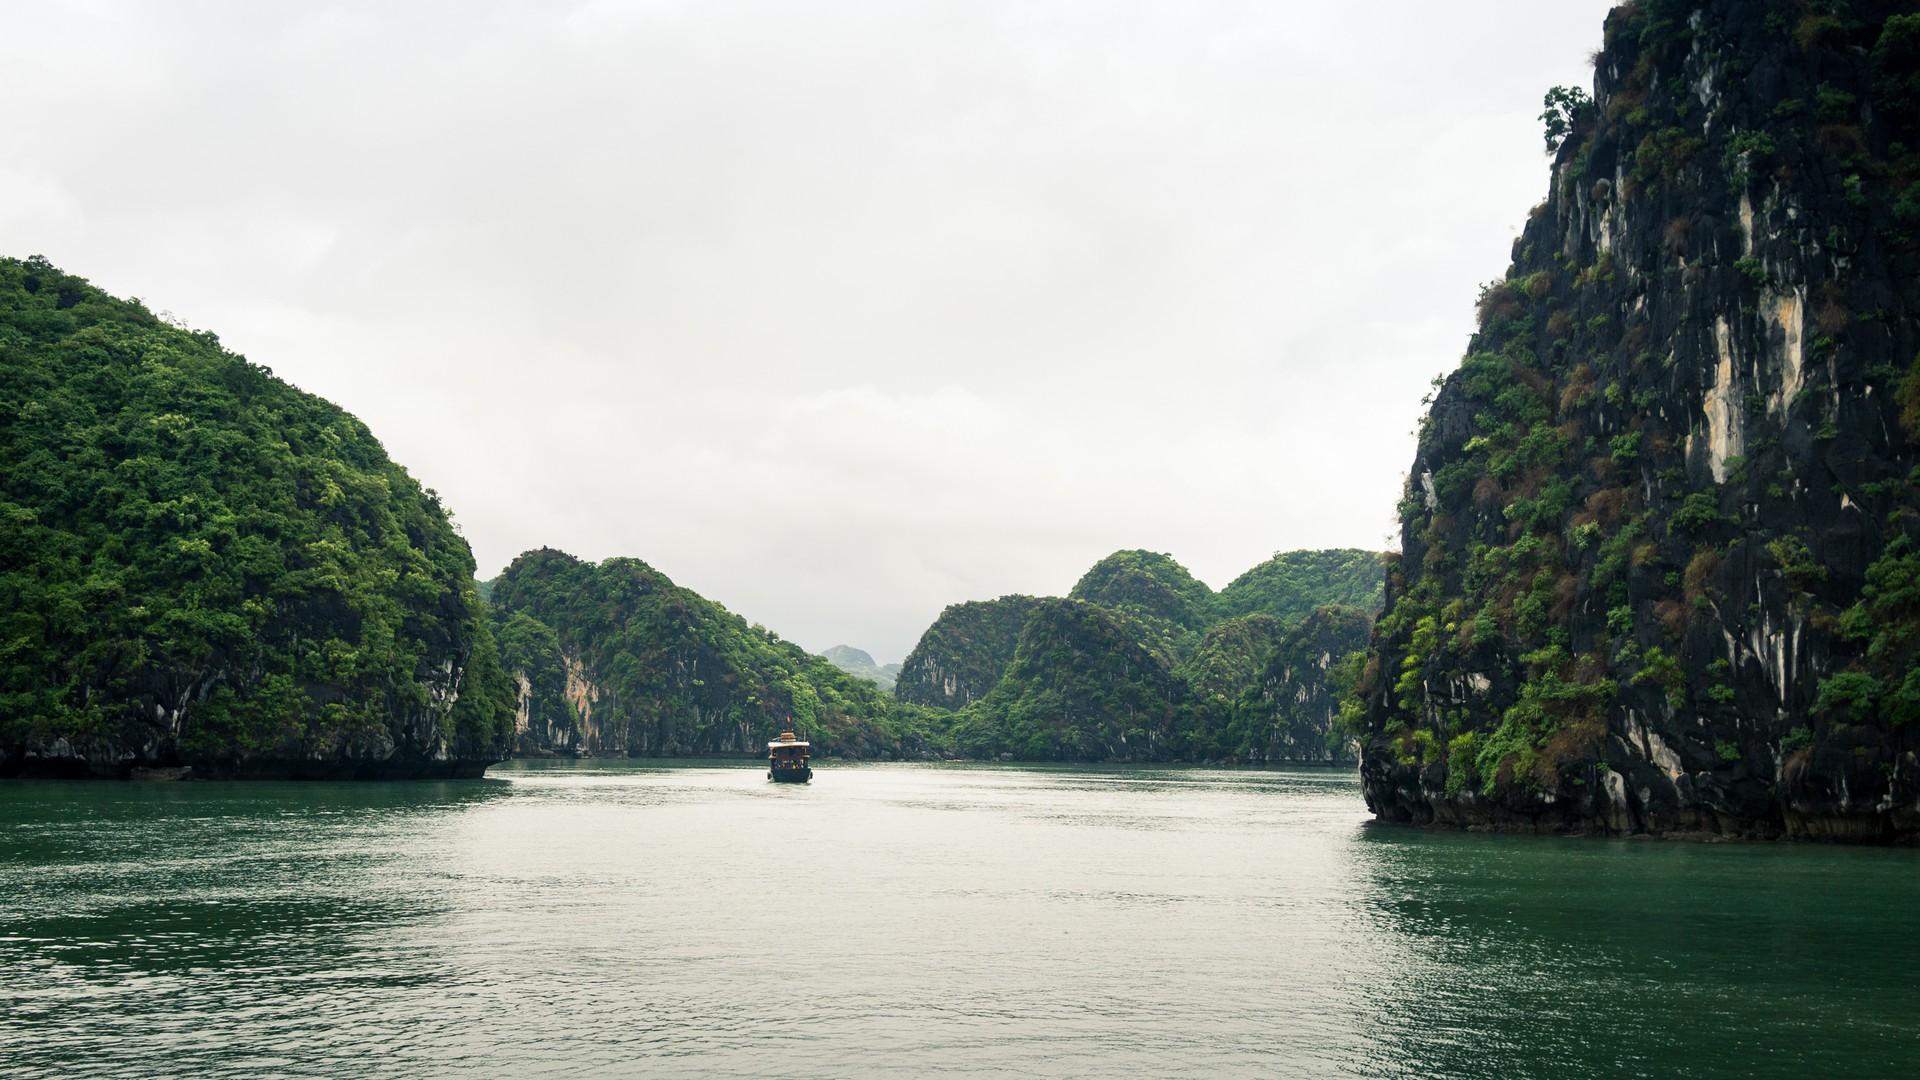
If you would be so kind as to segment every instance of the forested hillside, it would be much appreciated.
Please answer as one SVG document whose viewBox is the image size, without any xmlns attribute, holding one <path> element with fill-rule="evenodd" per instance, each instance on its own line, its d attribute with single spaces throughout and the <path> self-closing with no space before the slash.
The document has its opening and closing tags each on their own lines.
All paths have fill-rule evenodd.
<svg viewBox="0 0 1920 1080">
<path fill-rule="evenodd" d="M 1013 658 L 1020 632 L 1040 600 L 1025 595 L 1008 595 L 989 601 L 964 602 L 947 607 L 923 635 L 905 661 L 894 685 L 899 700 L 946 709 L 959 709 L 984 696 L 997 684 Z"/>
<path fill-rule="evenodd" d="M 1354 549 L 1331 549 L 1282 552 L 1238 577 L 1216 595 L 1215 612 L 1222 618 L 1261 612 L 1292 624 L 1304 619 L 1318 607 L 1336 605 L 1368 613 L 1377 612 L 1383 603 L 1384 571 L 1379 553 Z"/>
<path fill-rule="evenodd" d="M 526 752 L 634 756 L 764 752 L 764 742 L 789 726 L 811 740 L 817 753 L 853 757 L 918 757 L 934 750 L 927 711 L 893 699 L 884 689 L 747 622 L 634 558 L 614 558 L 594 565 L 553 549 L 523 553 L 494 583 L 494 605 L 505 623 L 511 673 L 522 685 L 518 725 Z"/>
<path fill-rule="evenodd" d="M 123 775 L 133 768 L 189 766 L 199 775 L 385 776 L 475 774 L 508 751 L 513 699 L 475 586 L 473 557 L 433 493 L 421 489 L 354 417 L 222 349 L 214 335 L 164 324 L 136 301 L 118 300 L 40 260 L 0 259 L 0 653 L 0 773 Z"/>
<path fill-rule="evenodd" d="M 1066 601 L 1017 597 L 949 607 L 910 655 L 895 693 L 904 699 L 960 710 L 953 720 L 952 747 L 963 755 L 1047 760 L 1352 761 L 1352 740 L 1334 727 L 1342 684 L 1359 666 L 1340 663 L 1363 648 L 1382 582 L 1379 556 L 1357 551 L 1279 553 L 1217 595 L 1168 555 L 1131 549 L 1106 557 L 1083 575 Z M 1367 608 L 1339 608 L 1341 601 L 1357 601 Z"/>
</svg>

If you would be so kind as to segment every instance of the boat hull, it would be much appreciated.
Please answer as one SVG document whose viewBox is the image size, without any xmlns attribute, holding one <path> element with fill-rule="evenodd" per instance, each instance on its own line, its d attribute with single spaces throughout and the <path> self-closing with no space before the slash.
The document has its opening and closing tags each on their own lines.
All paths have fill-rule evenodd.
<svg viewBox="0 0 1920 1080">
<path fill-rule="evenodd" d="M 812 773 L 810 766 L 797 769 L 769 769 L 769 779 L 775 782 L 790 783 L 805 783 L 810 781 Z"/>
</svg>

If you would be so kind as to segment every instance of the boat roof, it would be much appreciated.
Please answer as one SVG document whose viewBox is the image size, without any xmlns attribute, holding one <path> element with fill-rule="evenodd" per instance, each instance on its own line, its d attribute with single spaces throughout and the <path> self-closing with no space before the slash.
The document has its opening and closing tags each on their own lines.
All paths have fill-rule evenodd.
<svg viewBox="0 0 1920 1080">
<path fill-rule="evenodd" d="M 781 747 L 791 747 L 806 748 L 810 747 L 810 742 L 803 740 L 774 740 L 767 744 L 770 749 Z"/>
</svg>

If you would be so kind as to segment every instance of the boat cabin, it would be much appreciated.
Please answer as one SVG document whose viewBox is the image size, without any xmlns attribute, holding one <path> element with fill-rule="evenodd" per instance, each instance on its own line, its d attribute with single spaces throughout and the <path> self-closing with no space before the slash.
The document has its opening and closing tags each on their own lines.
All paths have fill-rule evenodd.
<svg viewBox="0 0 1920 1080">
<path fill-rule="evenodd" d="M 794 731 L 786 730 L 781 733 L 779 738 L 768 743 L 769 761 L 769 779 L 778 782 L 808 782 L 811 777 L 809 742 L 798 739 Z"/>
</svg>

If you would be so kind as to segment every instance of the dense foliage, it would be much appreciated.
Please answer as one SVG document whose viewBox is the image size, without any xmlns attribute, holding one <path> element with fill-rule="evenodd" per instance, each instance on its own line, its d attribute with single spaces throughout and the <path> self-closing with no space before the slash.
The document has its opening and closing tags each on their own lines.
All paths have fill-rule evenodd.
<svg viewBox="0 0 1920 1080">
<path fill-rule="evenodd" d="M 1214 593 L 1169 555 L 1136 549 L 1116 552 L 1094 565 L 1074 586 L 1068 597 L 1101 605 L 1139 617 L 1168 623 L 1178 632 L 1196 633 L 1203 630 L 1214 618 Z"/>
<path fill-rule="evenodd" d="M 895 695 L 902 701 L 941 708 L 959 709 L 986 695 L 998 683 L 1013 659 L 1021 630 L 1040 601 L 1034 597 L 1015 594 L 988 601 L 971 601 L 948 606 L 925 632 L 903 664 L 895 685 Z"/>
<path fill-rule="evenodd" d="M 1174 657 L 1131 614 L 1099 605 L 1071 599 L 1045 601 L 1036 608 L 1022 631 L 1013 664 L 993 691 L 957 718 L 953 744 L 963 755 L 979 757 L 1003 754 L 1026 760 L 1170 760 L 1190 755 L 1199 714 L 1186 683 L 1173 671 Z"/>
<path fill-rule="evenodd" d="M 818 753 L 866 757 L 917 755 L 930 751 L 927 711 L 895 700 L 876 684 L 849 674 L 675 583 L 641 561 L 624 557 L 591 564 L 550 548 L 520 555 L 495 584 L 494 605 L 507 617 L 524 615 L 552 629 L 555 654 L 527 655 L 514 648 L 519 673 L 570 669 L 567 724 L 574 741 L 546 746 L 553 752 L 636 755 L 755 752 L 789 726 L 813 742 Z"/>
<path fill-rule="evenodd" d="M 1283 551 L 1238 577 L 1217 595 L 1216 610 L 1222 618 L 1260 612 L 1292 624 L 1304 619 L 1320 606 L 1336 605 L 1371 614 L 1379 610 L 1383 601 L 1384 571 L 1379 553 L 1353 549 Z"/>
<path fill-rule="evenodd" d="M 515 749 L 517 754 L 539 756 L 563 752 L 577 752 L 583 734 L 580 717 L 567 693 L 567 676 L 556 632 L 551 627 L 523 611 L 506 611 L 496 606 L 492 609 L 494 630 L 502 669 L 512 675 L 517 693 Z"/>
<path fill-rule="evenodd" d="M 1197 649 L 1180 665 L 1180 673 L 1200 700 L 1226 707 L 1245 690 L 1255 685 L 1288 628 L 1288 623 L 1267 614 L 1251 614 L 1223 620 L 1208 629 Z"/>
<path fill-rule="evenodd" d="M 0 769 L 60 767 L 108 772 L 135 764 L 190 762 L 209 772 L 408 771 L 500 757 L 510 733 L 511 697 L 473 581 L 473 558 L 437 500 L 390 460 L 358 420 L 221 348 L 215 336 L 167 325 L 136 302 L 117 300 L 38 259 L 0 261 L 0 680 Z"/>
<path fill-rule="evenodd" d="M 1016 597 L 949 608 L 916 648 L 897 691 L 902 697 L 963 708 L 953 722 L 952 746 L 960 753 L 1054 760 L 1328 760 L 1351 757 L 1346 735 L 1329 738 L 1339 703 L 1333 680 L 1340 660 L 1362 648 L 1382 579 L 1378 555 L 1348 551 L 1281 553 L 1217 595 L 1168 555 L 1124 550 L 1104 559 L 1081 578 L 1068 601 Z M 1353 599 L 1369 607 L 1361 610 L 1320 607 Z M 1337 620 L 1344 633 L 1327 631 L 1329 619 Z M 1321 647 L 1305 662 L 1309 642 Z M 1229 601 L 1242 610 L 1226 615 Z"/>
</svg>

